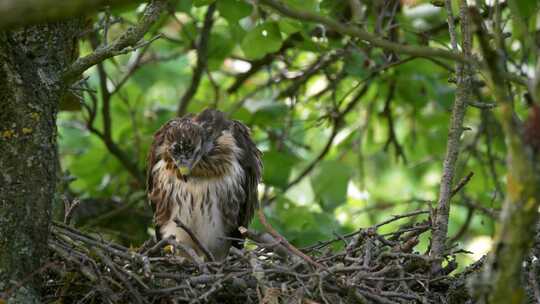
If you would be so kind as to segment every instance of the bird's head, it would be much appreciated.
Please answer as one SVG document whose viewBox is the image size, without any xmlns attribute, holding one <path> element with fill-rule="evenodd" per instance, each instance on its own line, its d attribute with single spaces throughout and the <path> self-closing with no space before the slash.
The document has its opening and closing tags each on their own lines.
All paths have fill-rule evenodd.
<svg viewBox="0 0 540 304">
<path fill-rule="evenodd" d="M 197 164 L 208 149 L 204 148 L 208 146 L 204 142 L 205 136 L 202 127 L 189 121 L 185 121 L 169 131 L 169 143 L 167 151 L 177 169 L 183 177 L 188 177 L 191 173 L 192 170 Z"/>
</svg>

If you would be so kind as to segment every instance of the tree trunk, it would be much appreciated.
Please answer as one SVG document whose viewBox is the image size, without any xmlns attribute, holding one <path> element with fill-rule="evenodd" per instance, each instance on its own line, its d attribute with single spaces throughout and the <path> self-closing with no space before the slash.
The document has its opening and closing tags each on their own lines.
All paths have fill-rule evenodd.
<svg viewBox="0 0 540 304">
<path fill-rule="evenodd" d="M 49 228 L 51 205 L 55 193 L 57 165 L 56 118 L 59 101 L 65 91 L 61 75 L 77 53 L 76 41 L 81 24 L 80 19 L 34 26 L 4 32 L 0 32 L 0 283 L 0 291 L 5 291 L 4 296 L 11 296 L 11 301 L 18 303 L 38 303 L 39 273 L 43 268 L 42 259 L 47 253 L 47 239 Z"/>
</svg>

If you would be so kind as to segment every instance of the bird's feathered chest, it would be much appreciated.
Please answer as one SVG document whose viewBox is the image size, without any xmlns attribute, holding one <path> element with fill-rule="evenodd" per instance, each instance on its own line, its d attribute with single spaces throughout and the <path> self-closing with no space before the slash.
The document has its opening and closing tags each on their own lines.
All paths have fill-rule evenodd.
<svg viewBox="0 0 540 304">
<path fill-rule="evenodd" d="M 262 168 L 261 154 L 250 137 L 249 129 L 240 122 L 226 119 L 223 113 L 213 110 L 206 110 L 196 116 L 190 115 L 185 117 L 172 119 L 165 124 L 156 132 L 148 158 L 147 185 L 148 197 L 154 212 L 157 238 L 175 235 L 179 242 L 191 244 L 192 240 L 183 229 L 178 227 L 174 220 L 180 220 L 185 227 L 192 231 L 203 244 L 218 257 L 224 258 L 231 244 L 231 238 L 240 238 L 237 227 L 249 225 L 257 202 L 257 185 L 260 181 Z M 242 245 L 234 240 L 232 244 L 236 246 Z"/>
<path fill-rule="evenodd" d="M 174 170 L 168 169 L 166 160 L 160 160 L 153 168 L 155 172 L 157 189 L 161 189 L 162 195 L 161 199 L 169 208 L 170 218 L 159 224 L 161 236 L 176 235 L 179 240 L 190 244 L 191 240 L 181 228 L 179 228 L 175 220 L 179 220 L 193 231 L 199 238 L 205 242 L 209 249 L 217 255 L 221 257 L 227 253 L 223 249 L 228 242 L 226 238 L 236 227 L 240 204 L 246 198 L 242 187 L 244 171 L 236 160 L 231 163 L 227 172 L 219 177 L 192 177 L 186 180 L 179 178 Z"/>
<path fill-rule="evenodd" d="M 186 180 L 182 179 L 177 173 L 175 169 L 164 160 L 160 160 L 153 168 L 157 188 L 163 192 L 162 196 L 162 200 L 172 200 L 177 203 L 184 205 L 188 203 L 192 205 L 198 202 L 204 203 L 223 200 L 237 200 L 242 188 L 243 174 L 243 170 L 236 160 L 232 162 L 226 172 L 222 176 L 216 177 L 191 177 Z"/>
<path fill-rule="evenodd" d="M 155 189 L 159 189 L 160 201 L 169 206 L 171 212 L 171 216 L 175 216 L 176 214 L 192 216 L 198 215 L 208 217 L 225 217 L 236 216 L 238 212 L 238 204 L 245 199 L 242 185 L 244 181 L 244 171 L 236 159 L 232 159 L 223 170 L 223 174 L 219 176 L 193 176 L 186 180 L 182 179 L 177 173 L 174 167 L 165 160 L 161 160 L 155 164 L 152 169 L 155 177 L 154 181 L 156 186 Z"/>
</svg>

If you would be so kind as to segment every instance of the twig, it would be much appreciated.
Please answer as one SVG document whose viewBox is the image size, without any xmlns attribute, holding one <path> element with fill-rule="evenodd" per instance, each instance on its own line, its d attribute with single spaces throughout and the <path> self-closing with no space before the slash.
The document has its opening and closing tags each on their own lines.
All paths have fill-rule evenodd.
<svg viewBox="0 0 540 304">
<path fill-rule="evenodd" d="M 265 216 L 262 208 L 259 208 L 258 212 L 257 210 L 258 217 L 261 223 L 271 235 L 283 245 L 294 254 L 300 257 L 310 264 L 318 268 L 323 268 L 325 267 L 315 261 L 292 245 L 273 228 L 268 222 Z"/>
<path fill-rule="evenodd" d="M 361 99 L 367 92 L 369 88 L 370 80 L 369 82 L 370 77 L 365 81 L 367 81 L 358 92 L 347 105 L 344 110 L 333 115 L 333 126 L 331 134 L 322 150 L 314 160 L 308 164 L 304 170 L 294 179 L 287 184 L 283 189 L 283 191 L 286 191 L 298 183 L 310 173 L 316 166 L 326 155 L 330 150 L 334 141 L 334 140 L 342 126 L 343 118 L 344 120 L 345 115 L 352 111 Z M 269 203 L 276 199 L 276 195 L 267 199 L 265 203 Z"/>
<path fill-rule="evenodd" d="M 141 304 L 145 302 L 142 298 L 140 294 L 137 289 L 135 289 L 131 283 L 126 278 L 116 267 L 116 266 L 109 257 L 104 254 L 98 250 L 94 251 L 108 267 L 113 274 L 123 282 L 124 286 L 128 289 L 129 293 L 128 293 L 133 301 L 137 303 Z"/>
<path fill-rule="evenodd" d="M 387 151 L 391 144 L 393 144 L 397 160 L 398 160 L 400 156 L 404 163 L 407 164 L 407 158 L 405 154 L 402 146 L 399 142 L 395 130 L 394 121 L 392 113 L 391 105 L 394 95 L 396 88 L 396 82 L 395 78 L 391 78 L 389 86 L 388 93 L 382 113 L 387 119 L 388 123 L 388 137 L 386 142 L 384 146 L 384 151 Z"/>
<path fill-rule="evenodd" d="M 456 195 L 466 184 L 470 181 L 474 174 L 474 172 L 469 172 L 466 176 L 461 179 L 451 192 L 450 197 L 452 197 Z"/>
<path fill-rule="evenodd" d="M 227 89 L 227 93 L 231 94 L 236 92 L 249 78 L 255 74 L 264 67 L 271 64 L 280 56 L 285 53 L 285 51 L 292 47 L 294 44 L 294 40 L 298 39 L 300 35 L 293 34 L 286 39 L 283 43 L 279 50 L 273 53 L 267 54 L 263 57 L 254 61 L 250 62 L 251 66 L 249 70 L 236 76 L 234 83 L 230 85 Z"/>
<path fill-rule="evenodd" d="M 197 45 L 197 60 L 196 65 L 193 71 L 192 78 L 190 85 L 179 101 L 177 112 L 178 117 L 185 115 L 190 102 L 197 91 L 204 72 L 207 67 L 208 53 L 208 46 L 211 29 L 213 25 L 213 15 L 217 4 L 214 2 L 209 5 L 204 18 L 204 22 Z"/>
<path fill-rule="evenodd" d="M 108 58 L 121 54 L 124 54 L 144 45 L 138 45 L 139 42 L 150 28 L 158 19 L 161 13 L 165 8 L 167 1 L 163 0 L 154 0 L 149 4 L 147 5 L 139 22 L 125 31 L 122 35 L 112 42 L 108 44 L 99 47 L 90 54 L 84 57 L 78 58 L 63 74 L 63 78 L 66 84 L 70 84 L 75 81 L 85 71 L 92 66 L 103 61 Z"/>
<path fill-rule="evenodd" d="M 139 170 L 137 163 L 133 161 L 125 151 L 121 149 L 119 145 L 112 139 L 111 99 L 112 95 L 107 86 L 108 77 L 102 62 L 97 62 L 97 68 L 102 102 L 101 113 L 103 117 L 103 131 L 100 131 L 93 125 L 96 115 L 98 99 L 93 92 L 88 92 L 93 102 L 93 108 L 89 108 L 90 116 L 86 124 L 89 131 L 97 136 L 101 139 L 111 154 L 115 156 L 118 160 L 137 181 L 139 185 L 144 185 L 144 177 L 141 170 Z M 99 43 L 97 35 L 93 35 L 90 40 L 96 52 L 99 48 L 98 43 Z"/>
<path fill-rule="evenodd" d="M 297 10 L 275 0 L 260 0 L 259 2 L 269 6 L 281 13 L 281 14 L 295 19 L 322 24 L 333 30 L 343 34 L 355 37 L 368 42 L 374 46 L 380 47 L 384 49 L 390 50 L 396 53 L 406 54 L 419 57 L 438 57 L 453 60 L 464 63 L 470 63 L 470 60 L 461 54 L 440 49 L 425 47 L 399 44 L 379 37 L 373 34 L 367 32 L 355 26 L 344 24 L 324 16 L 306 11 Z"/>
<path fill-rule="evenodd" d="M 190 228 L 185 225 L 180 219 L 176 218 L 175 217 L 174 221 L 178 227 L 182 228 L 190 237 L 192 240 L 199 248 L 205 255 L 209 261 L 215 261 L 215 259 L 213 255 L 212 254 L 197 237 Z"/>
<path fill-rule="evenodd" d="M 69 225 L 71 221 L 73 214 L 73 213 L 80 204 L 80 200 L 76 199 L 75 199 L 71 201 L 65 197 L 63 198 L 64 204 L 64 224 Z"/>
<path fill-rule="evenodd" d="M 467 103 L 467 105 L 473 107 L 481 109 L 492 109 L 498 106 L 497 105 L 496 103 L 488 103 L 484 102 L 474 101 L 469 100 Z"/>
<path fill-rule="evenodd" d="M 180 302 L 224 302 L 253 304 L 277 298 L 268 296 L 267 290 L 279 290 L 279 300 L 310 303 L 327 303 L 350 302 L 352 292 L 359 292 L 359 297 L 377 303 L 440 303 L 440 298 L 448 297 L 448 288 L 425 288 L 444 280 L 444 284 L 453 284 L 454 279 L 446 274 L 433 278 L 428 267 L 433 258 L 423 254 L 413 253 L 415 235 L 395 237 L 407 229 L 402 228 L 385 236 L 372 227 L 361 230 L 366 233 L 355 237 L 356 245 L 337 252 L 331 250 L 328 242 L 324 251 L 312 253 L 322 267 L 308 267 L 306 261 L 287 245 L 281 237 L 277 238 L 269 233 L 259 233 L 241 227 L 241 233 L 255 241 L 246 249 L 231 248 L 231 253 L 223 263 L 218 263 L 201 260 L 192 248 L 176 242 L 174 236 L 152 245 L 150 249 L 144 248 L 139 250 L 142 255 L 130 249 L 94 238 L 71 227 L 55 223 L 49 243 L 53 262 L 62 267 L 47 268 L 46 298 L 48 302 L 61 298 L 65 302 L 83 298 L 88 302 L 98 302 L 125 303 L 130 302 L 157 303 L 165 299 L 174 299 Z M 162 257 L 147 257 L 145 253 L 158 252 L 161 246 L 170 242 L 192 259 L 184 259 L 175 255 Z M 392 220 L 415 215 L 411 214 L 396 215 Z M 448 252 L 445 258 L 457 252 Z M 336 239 L 344 240 L 345 236 Z"/>
</svg>

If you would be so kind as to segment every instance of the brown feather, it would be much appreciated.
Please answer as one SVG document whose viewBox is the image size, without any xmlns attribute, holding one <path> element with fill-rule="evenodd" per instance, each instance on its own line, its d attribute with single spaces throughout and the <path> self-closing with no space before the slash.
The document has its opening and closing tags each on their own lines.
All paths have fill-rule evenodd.
<svg viewBox="0 0 540 304">
<path fill-rule="evenodd" d="M 211 203 L 217 204 L 220 212 L 219 221 L 224 224 L 225 234 L 230 237 L 240 237 L 238 226 L 247 226 L 252 219 L 258 200 L 257 186 L 261 179 L 262 164 L 260 152 L 251 138 L 249 128 L 238 121 L 228 120 L 223 113 L 215 110 L 205 110 L 196 116 L 192 115 L 181 118 L 172 119 L 161 127 L 154 136 L 154 140 L 148 158 L 147 184 L 148 196 L 154 211 L 154 216 L 158 235 L 162 226 L 170 224 L 175 212 L 181 212 L 183 207 L 191 217 L 196 204 L 195 194 L 200 201 L 200 213 L 208 217 L 207 225 L 215 227 L 217 218 L 212 218 L 213 213 Z M 208 144 L 209 149 L 192 169 L 189 180 L 193 186 L 183 186 L 182 177 L 176 168 L 172 159 L 168 153 L 170 145 L 176 140 L 175 135 L 180 132 L 187 135 L 194 131 L 193 136 L 182 137 L 188 140 L 202 137 L 203 144 Z M 193 183 L 200 182 L 208 183 L 218 183 L 215 189 L 206 188 L 206 193 L 191 193 L 184 190 L 177 192 L 172 192 L 171 187 L 195 187 Z M 220 192 L 217 202 L 214 193 L 218 188 Z M 234 181 L 231 187 L 220 186 Z M 156 166 L 161 160 L 165 161 Z"/>
</svg>

